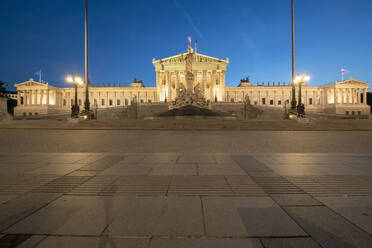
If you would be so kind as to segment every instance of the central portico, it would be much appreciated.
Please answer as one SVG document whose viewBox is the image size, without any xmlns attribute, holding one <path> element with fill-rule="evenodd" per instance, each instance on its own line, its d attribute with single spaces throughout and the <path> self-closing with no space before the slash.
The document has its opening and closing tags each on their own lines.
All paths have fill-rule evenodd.
<svg viewBox="0 0 372 248">
<path fill-rule="evenodd" d="M 174 56 L 157 60 L 153 58 L 153 64 L 155 68 L 156 76 L 156 87 L 160 102 L 161 101 L 174 101 L 177 95 L 177 91 L 182 85 L 188 90 L 192 90 L 195 86 L 199 84 L 205 99 L 211 101 L 224 101 L 225 81 L 226 68 L 229 62 L 229 59 L 224 60 L 196 53 L 196 47 L 194 51 L 189 47 L 187 52 Z M 192 62 L 193 85 L 187 85 L 186 73 L 186 57 L 189 53 L 193 53 Z"/>
</svg>

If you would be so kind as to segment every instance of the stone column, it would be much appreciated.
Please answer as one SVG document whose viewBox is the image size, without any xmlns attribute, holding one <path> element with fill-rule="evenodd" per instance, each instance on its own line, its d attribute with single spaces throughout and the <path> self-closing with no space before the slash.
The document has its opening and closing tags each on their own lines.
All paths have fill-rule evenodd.
<svg viewBox="0 0 372 248">
<path fill-rule="evenodd" d="M 207 72 L 208 71 L 204 70 L 202 72 L 202 88 L 204 96 L 205 98 L 206 83 L 206 78 L 207 78 L 206 76 Z"/>
<path fill-rule="evenodd" d="M 40 95 L 41 93 L 40 98 L 40 104 L 43 105 L 43 104 L 44 90 L 41 90 Z"/>
<path fill-rule="evenodd" d="M 159 86 L 159 75 L 160 75 L 159 71 L 156 71 L 156 88 L 160 87 Z"/>
<path fill-rule="evenodd" d="M 337 95 L 336 86 L 334 89 L 334 104 L 337 104 Z"/>
<path fill-rule="evenodd" d="M 366 106 L 367 102 L 367 89 L 365 88 L 363 92 L 363 102 Z"/>
<path fill-rule="evenodd" d="M 357 90 L 357 95 L 358 99 L 357 97 L 358 101 L 358 104 L 361 104 L 361 95 L 359 87 Z"/>
<path fill-rule="evenodd" d="M 172 80 L 172 75 L 169 71 L 168 74 L 168 89 L 169 101 L 172 101 L 172 83 L 171 80 L 172 82 L 171 78 Z"/>
<path fill-rule="evenodd" d="M 177 71 L 175 72 L 176 80 L 176 89 L 177 91 L 180 87 L 179 82 L 180 84 L 179 79 L 179 71 Z"/>
<path fill-rule="evenodd" d="M 20 97 L 21 93 L 18 89 L 17 91 L 17 106 L 20 106 L 21 104 L 21 95 Z"/>
<path fill-rule="evenodd" d="M 49 87 L 47 90 L 47 102 L 46 102 L 48 106 L 50 104 L 49 99 Z"/>
<path fill-rule="evenodd" d="M 212 81 L 211 86 L 212 84 L 211 91 L 211 101 L 214 102 L 215 100 L 215 96 L 214 92 L 216 85 L 216 72 L 214 69 L 212 72 Z M 237 101 L 236 95 L 235 97 L 235 101 Z"/>
<path fill-rule="evenodd" d="M 169 84 L 170 86 L 169 79 L 169 72 L 167 72 L 165 73 L 166 79 L 166 83 L 165 87 L 169 88 L 168 89 L 168 90 L 167 94 L 165 90 L 165 92 L 164 95 L 165 93 L 164 99 L 166 98 L 168 102 L 169 98 L 169 90 L 170 92 L 169 87 L 170 89 Z"/>
<path fill-rule="evenodd" d="M 220 89 L 221 93 L 220 91 L 221 96 L 223 96 L 225 91 L 225 87 L 226 83 L 225 85 L 226 76 L 226 72 L 224 71 L 221 72 L 222 74 L 220 85 Z"/>
</svg>

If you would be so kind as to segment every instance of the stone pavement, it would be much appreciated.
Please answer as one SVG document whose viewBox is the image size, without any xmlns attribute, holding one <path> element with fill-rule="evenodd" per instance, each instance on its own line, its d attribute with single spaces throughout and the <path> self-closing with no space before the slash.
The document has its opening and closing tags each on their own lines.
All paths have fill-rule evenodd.
<svg viewBox="0 0 372 248">
<path fill-rule="evenodd" d="M 89 247 L 105 248 L 118 247 L 154 248 L 181 247 L 210 247 L 255 248 L 302 247 L 309 248 L 372 247 L 372 154 L 266 153 L 225 154 L 221 153 L 196 153 L 192 154 L 166 153 L 127 154 L 121 153 L 23 153 L 19 154 L 0 154 L 0 247 L 40 248 Z"/>
</svg>

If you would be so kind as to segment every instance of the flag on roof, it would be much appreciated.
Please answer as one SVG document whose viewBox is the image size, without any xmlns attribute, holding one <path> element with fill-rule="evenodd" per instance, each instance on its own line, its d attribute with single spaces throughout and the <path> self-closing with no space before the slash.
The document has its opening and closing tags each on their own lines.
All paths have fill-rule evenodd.
<svg viewBox="0 0 372 248">
<path fill-rule="evenodd" d="M 349 73 L 351 72 L 347 70 L 343 68 L 342 70 L 341 68 L 341 74 L 344 75 L 347 73 Z"/>
</svg>

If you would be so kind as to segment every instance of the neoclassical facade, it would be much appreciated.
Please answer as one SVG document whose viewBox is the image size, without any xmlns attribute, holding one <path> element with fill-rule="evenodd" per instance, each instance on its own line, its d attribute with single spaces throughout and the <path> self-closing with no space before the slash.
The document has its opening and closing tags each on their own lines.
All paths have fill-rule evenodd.
<svg viewBox="0 0 372 248">
<path fill-rule="evenodd" d="M 226 87 L 225 77 L 229 59 L 219 59 L 197 53 L 195 48 L 193 59 L 193 64 L 192 68 L 194 77 L 192 87 L 199 85 L 206 100 L 210 102 L 225 102 L 230 104 L 241 102 L 248 96 L 253 105 L 277 108 L 283 108 L 291 102 L 292 86 L 284 83 L 258 83 L 254 85 L 248 80 L 243 80 L 238 87 Z M 182 83 L 184 87 L 191 87 L 186 85 L 185 59 L 187 52 L 178 55 L 158 60 L 153 59 L 156 76 L 156 87 L 144 87 L 141 81 L 136 81 L 128 86 L 115 85 L 101 86 L 89 86 L 89 98 L 92 109 L 99 108 L 124 107 L 135 101 L 141 104 L 148 104 L 173 101 L 176 97 L 178 89 Z M 348 115 L 369 115 L 370 107 L 366 101 L 366 94 L 370 83 L 352 79 L 340 82 L 336 82 L 325 86 L 302 86 L 302 102 L 305 106 L 307 112 L 312 112 Z M 31 80 L 16 84 L 18 105 L 15 109 L 15 116 L 26 115 L 57 114 L 71 111 L 74 98 L 74 88 L 60 88 Z M 85 87 L 78 87 L 78 103 L 83 109 L 85 98 Z M 298 97 L 299 86 L 296 86 L 296 97 Z"/>
</svg>

